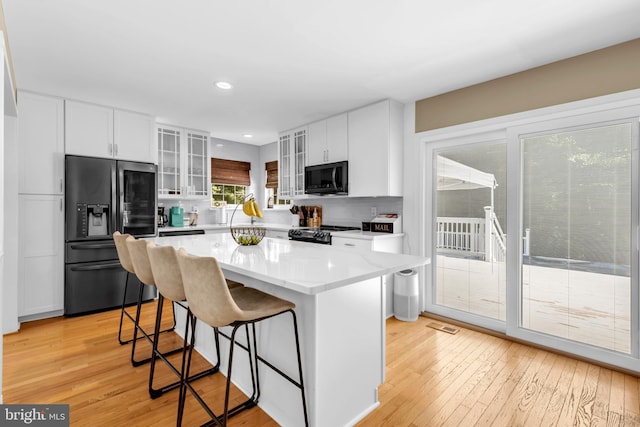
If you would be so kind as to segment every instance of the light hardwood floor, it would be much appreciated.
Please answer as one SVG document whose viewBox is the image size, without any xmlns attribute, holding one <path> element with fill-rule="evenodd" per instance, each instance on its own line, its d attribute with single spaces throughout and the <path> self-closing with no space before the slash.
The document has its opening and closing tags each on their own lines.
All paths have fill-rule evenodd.
<svg viewBox="0 0 640 427">
<path fill-rule="evenodd" d="M 359 423 L 360 426 L 562 426 L 640 426 L 640 382 L 636 377 L 464 328 L 452 335 L 427 327 L 428 319 L 421 317 L 415 322 L 387 321 L 387 381 L 379 389 L 380 407 Z M 129 362 L 130 345 L 120 346 L 116 339 L 119 310 L 74 318 L 58 318 L 22 324 L 21 332 L 4 336 L 4 403 L 69 403 L 72 426 L 138 426 L 175 425 L 177 391 L 172 391 L 155 400 L 150 399 L 147 392 L 148 366 L 133 368 Z M 197 387 L 209 402 L 220 402 L 224 392 L 224 378 L 218 374 L 197 381 Z M 231 419 L 231 426 L 273 426 L 278 425 L 257 407 Z M 189 397 L 184 425 L 199 425 L 208 419 L 194 399 Z M 159 381 L 171 379 L 171 375 L 159 363 Z M 168 334 L 164 342 L 168 346 L 180 343 L 174 334 Z M 150 326 L 152 304 L 145 304 L 146 323 Z M 205 366 L 204 360 L 197 360 L 197 366 Z M 234 400 L 242 398 L 236 390 Z"/>
</svg>

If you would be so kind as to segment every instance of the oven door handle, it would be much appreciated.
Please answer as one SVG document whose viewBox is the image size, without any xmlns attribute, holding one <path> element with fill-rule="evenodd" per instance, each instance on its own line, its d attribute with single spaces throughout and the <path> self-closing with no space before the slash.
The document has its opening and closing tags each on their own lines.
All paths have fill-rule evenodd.
<svg viewBox="0 0 640 427">
<path fill-rule="evenodd" d="M 98 264 L 75 266 L 70 267 L 70 271 L 93 271 L 107 269 L 121 268 L 120 262 L 114 262 L 112 263 Z"/>
</svg>

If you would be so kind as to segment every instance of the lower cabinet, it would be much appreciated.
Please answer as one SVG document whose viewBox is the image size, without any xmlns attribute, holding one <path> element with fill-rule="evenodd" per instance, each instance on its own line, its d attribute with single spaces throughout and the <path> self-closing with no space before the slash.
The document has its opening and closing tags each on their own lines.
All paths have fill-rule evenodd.
<svg viewBox="0 0 640 427">
<path fill-rule="evenodd" d="M 395 234 L 392 236 L 385 235 L 379 237 L 373 236 L 369 239 L 344 237 L 340 236 L 332 236 L 332 246 L 337 247 L 350 249 L 356 251 L 375 251 L 391 253 L 402 253 L 403 238 L 403 234 Z M 383 275 L 383 286 L 385 290 L 385 312 L 387 318 L 394 314 L 393 307 L 393 293 L 394 289 L 393 278 L 393 274 Z"/>
<path fill-rule="evenodd" d="M 62 314 L 64 307 L 64 212 L 62 195 L 19 195 L 18 268 L 18 318 L 27 317 L 34 318 L 53 316 Z"/>
</svg>

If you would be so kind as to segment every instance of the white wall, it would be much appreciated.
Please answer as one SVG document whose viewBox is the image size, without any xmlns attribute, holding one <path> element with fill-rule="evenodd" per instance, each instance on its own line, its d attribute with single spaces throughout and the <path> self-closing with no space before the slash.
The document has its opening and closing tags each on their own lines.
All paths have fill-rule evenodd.
<svg viewBox="0 0 640 427">
<path fill-rule="evenodd" d="M 403 229 L 405 233 L 404 246 L 404 253 L 422 256 L 431 256 L 426 252 L 425 241 L 424 211 L 426 203 L 424 197 L 425 191 L 424 184 L 426 171 L 424 165 L 424 147 L 419 142 L 415 135 L 415 103 L 405 104 L 404 113 L 405 117 L 404 124 L 404 165 L 403 190 L 404 194 L 403 201 Z M 424 310 L 425 302 L 426 279 L 430 270 L 428 266 L 419 269 L 420 285 L 420 310 Z"/>
<path fill-rule="evenodd" d="M 18 255 L 17 251 L 18 245 L 18 216 L 14 215 L 4 215 L 3 221 L 4 231 L 4 266 L 2 296 L 2 333 L 16 332 L 19 328 L 18 315 Z M 2 175 L 4 179 L 4 207 L 12 207 L 11 212 L 16 212 L 18 204 L 18 163 L 17 118 L 5 116 L 4 143 L 4 171 Z"/>
</svg>

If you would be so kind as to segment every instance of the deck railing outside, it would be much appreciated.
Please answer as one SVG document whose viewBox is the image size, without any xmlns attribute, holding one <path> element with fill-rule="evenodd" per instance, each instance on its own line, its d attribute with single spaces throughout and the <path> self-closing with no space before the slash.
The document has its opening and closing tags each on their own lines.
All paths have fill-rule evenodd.
<svg viewBox="0 0 640 427">
<path fill-rule="evenodd" d="M 485 218 L 438 217 L 436 227 L 436 246 L 440 253 L 448 253 L 461 255 L 492 262 L 504 262 L 506 251 L 505 241 L 506 237 L 491 207 L 485 207 Z"/>
</svg>

